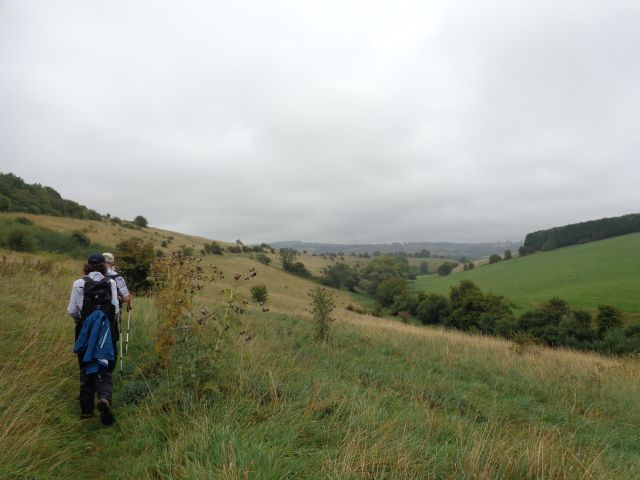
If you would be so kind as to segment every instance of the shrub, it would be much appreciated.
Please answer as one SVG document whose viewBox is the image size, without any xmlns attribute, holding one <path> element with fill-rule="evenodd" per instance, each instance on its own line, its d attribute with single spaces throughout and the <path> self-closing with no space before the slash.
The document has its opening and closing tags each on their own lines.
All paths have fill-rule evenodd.
<svg viewBox="0 0 640 480">
<path fill-rule="evenodd" d="M 622 312 L 615 307 L 608 305 L 602 305 L 598 307 L 599 312 L 596 318 L 597 330 L 599 338 L 603 338 L 610 329 L 620 327 L 622 326 L 623 320 Z"/>
<path fill-rule="evenodd" d="M 294 262 L 294 263 L 290 265 L 287 271 L 293 274 L 303 277 L 311 277 L 311 273 L 305 266 L 302 262 Z"/>
<path fill-rule="evenodd" d="M 466 300 L 471 296 L 481 295 L 482 293 L 479 287 L 472 282 L 468 280 L 462 280 L 458 286 L 451 287 L 450 292 L 450 298 L 451 304 L 453 309 L 461 308 Z"/>
<path fill-rule="evenodd" d="M 592 328 L 592 317 L 589 312 L 580 310 L 574 310 L 566 314 L 562 317 L 558 326 L 559 334 L 559 340 L 562 345 L 566 345 L 575 348 L 584 348 L 591 345 L 591 343 L 594 339 L 594 332 Z"/>
<path fill-rule="evenodd" d="M 265 265 L 270 265 L 272 261 L 270 257 L 263 253 L 259 253 L 256 257 L 256 260 Z"/>
<path fill-rule="evenodd" d="M 71 238 L 79 245 L 83 247 L 88 247 L 91 243 L 91 242 L 87 235 L 83 233 L 78 231 L 74 231 L 71 235 Z"/>
<path fill-rule="evenodd" d="M 205 252 L 217 255 L 222 255 L 223 253 L 223 249 L 217 242 L 213 241 L 209 244 L 205 244 L 204 247 Z"/>
<path fill-rule="evenodd" d="M 395 297 L 407 291 L 408 289 L 406 281 L 399 277 L 391 277 L 381 282 L 376 289 L 375 293 L 375 297 L 382 307 L 389 307 L 394 304 Z"/>
<path fill-rule="evenodd" d="M 375 294 L 376 291 L 380 283 L 387 279 L 401 276 L 400 265 L 392 256 L 377 256 L 363 268 L 360 275 L 361 279 L 360 283 L 361 287 L 369 293 Z"/>
<path fill-rule="evenodd" d="M 359 276 L 357 271 L 355 268 L 348 265 L 345 263 L 339 262 L 333 265 L 332 265 L 324 270 L 324 274 L 323 281 L 331 287 L 339 289 L 343 287 L 353 291 L 359 282 Z"/>
<path fill-rule="evenodd" d="M 460 283 L 458 287 L 452 287 L 450 292 L 451 312 L 448 324 L 457 328 L 490 334 L 507 335 L 515 326 L 515 320 L 509 304 L 504 297 L 490 293 L 484 294 L 473 282 L 466 280 Z"/>
<path fill-rule="evenodd" d="M 137 215 L 133 221 L 133 223 L 137 226 L 143 228 L 148 226 L 148 222 L 146 218 L 144 216 L 138 215 L 138 217 Z"/>
<path fill-rule="evenodd" d="M 26 229 L 22 227 L 17 227 L 10 233 L 7 240 L 7 244 L 10 249 L 22 252 L 32 252 L 36 250 L 36 241 L 31 232 Z"/>
<path fill-rule="evenodd" d="M 451 307 L 447 298 L 441 295 L 435 294 L 430 294 L 420 301 L 417 307 L 417 315 L 419 320 L 424 324 L 447 324 L 451 311 Z"/>
<path fill-rule="evenodd" d="M 141 238 L 133 237 L 119 243 L 116 247 L 115 255 L 118 260 L 118 265 L 120 273 L 126 278 L 127 284 L 130 290 L 146 291 L 152 286 L 148 278 L 152 263 L 155 259 L 153 244 L 149 242 L 145 243 Z"/>
<path fill-rule="evenodd" d="M 492 264 L 500 262 L 503 259 L 499 256 L 501 255 L 493 254 L 489 257 L 489 264 Z"/>
<path fill-rule="evenodd" d="M 335 302 L 332 293 L 326 289 L 321 287 L 317 287 L 308 292 L 308 294 L 311 298 L 311 306 L 310 310 L 312 314 L 316 330 L 316 338 L 321 341 L 325 342 L 329 340 L 330 332 L 330 325 L 334 320 L 331 315 L 335 307 Z"/>
<path fill-rule="evenodd" d="M 15 220 L 15 222 L 20 224 L 29 226 L 34 225 L 34 222 L 28 218 L 24 217 L 16 217 Z"/>
<path fill-rule="evenodd" d="M 446 276 L 450 274 L 453 268 L 451 263 L 449 262 L 445 262 L 438 267 L 437 271 L 438 275 L 442 276 Z"/>
<path fill-rule="evenodd" d="M 259 284 L 251 287 L 250 292 L 252 297 L 255 302 L 260 303 L 266 303 L 268 297 L 268 293 L 267 288 L 264 284 Z"/>
<path fill-rule="evenodd" d="M 418 303 L 417 298 L 412 292 L 407 289 L 394 296 L 393 301 L 391 308 L 392 312 L 399 315 L 403 312 L 410 314 L 412 316 L 417 315 L 417 307 Z"/>
<path fill-rule="evenodd" d="M 591 348 L 595 333 L 592 327 L 592 317 L 588 312 L 577 310 L 572 310 L 566 302 L 558 298 L 553 298 L 536 309 L 523 313 L 517 323 L 517 329 L 533 336 L 549 346 L 557 346 L 564 345 L 576 348 Z"/>
<path fill-rule="evenodd" d="M 289 271 L 299 253 L 295 249 L 287 248 L 281 248 L 279 252 L 281 262 L 283 269 Z"/>
</svg>

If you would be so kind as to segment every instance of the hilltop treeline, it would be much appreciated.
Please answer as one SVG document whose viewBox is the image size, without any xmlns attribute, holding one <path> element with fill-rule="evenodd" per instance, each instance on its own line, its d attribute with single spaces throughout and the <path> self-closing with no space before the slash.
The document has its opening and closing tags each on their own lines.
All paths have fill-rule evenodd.
<svg viewBox="0 0 640 480">
<path fill-rule="evenodd" d="M 103 217 L 97 212 L 70 200 L 63 199 L 57 191 L 50 187 L 37 184 L 27 184 L 19 177 L 11 173 L 5 174 L 0 172 L 0 211 L 7 211 L 49 215 L 82 219 L 99 220 Z"/>
<path fill-rule="evenodd" d="M 627 215 L 584 222 L 533 232 L 526 235 L 524 245 L 520 249 L 521 255 L 540 251 L 547 251 L 562 247 L 584 243 L 632 233 L 640 232 L 640 214 L 629 214 Z"/>
</svg>

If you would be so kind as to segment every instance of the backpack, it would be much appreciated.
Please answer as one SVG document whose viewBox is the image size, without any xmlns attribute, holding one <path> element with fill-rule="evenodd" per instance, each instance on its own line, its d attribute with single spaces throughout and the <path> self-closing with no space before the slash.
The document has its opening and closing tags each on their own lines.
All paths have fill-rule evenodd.
<svg viewBox="0 0 640 480">
<path fill-rule="evenodd" d="M 120 278 L 124 281 L 124 277 L 118 272 L 113 273 L 115 274 L 109 274 L 105 275 L 105 277 L 113 280 L 116 282 L 116 290 L 118 295 L 120 295 L 120 292 L 117 285 L 117 279 Z M 123 302 L 119 299 L 118 300 L 120 309 L 122 309 Z"/>
<path fill-rule="evenodd" d="M 117 341 L 119 338 L 119 332 L 115 316 L 115 307 L 112 302 L 111 282 L 109 278 L 105 277 L 98 281 L 94 281 L 88 276 L 84 277 L 85 282 L 84 286 L 83 303 L 81 314 L 81 325 L 91 313 L 97 310 L 101 310 L 106 316 L 109 321 L 113 338 Z"/>
</svg>

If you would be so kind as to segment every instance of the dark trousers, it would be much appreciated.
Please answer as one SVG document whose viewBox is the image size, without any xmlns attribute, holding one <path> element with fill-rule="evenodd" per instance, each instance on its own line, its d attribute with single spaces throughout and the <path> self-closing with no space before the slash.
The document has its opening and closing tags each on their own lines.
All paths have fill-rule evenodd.
<svg viewBox="0 0 640 480">
<path fill-rule="evenodd" d="M 117 343 L 115 337 L 112 336 L 114 354 L 115 357 L 113 362 L 109 362 L 109 366 L 103 373 L 87 375 L 86 370 L 82 365 L 81 354 L 77 355 L 80 372 L 80 393 L 79 397 L 82 414 L 91 414 L 94 409 L 96 394 L 99 399 L 107 399 L 110 405 L 112 404 L 113 381 L 112 371 L 117 363 Z M 81 329 L 81 325 L 76 325 L 75 338 L 77 339 Z"/>
<path fill-rule="evenodd" d="M 80 369 L 80 405 L 83 414 L 91 414 L 94 409 L 96 393 L 99 399 L 106 399 L 111 406 L 112 401 L 113 381 L 112 372 L 108 371 L 98 374 L 86 375 L 86 369 Z"/>
</svg>

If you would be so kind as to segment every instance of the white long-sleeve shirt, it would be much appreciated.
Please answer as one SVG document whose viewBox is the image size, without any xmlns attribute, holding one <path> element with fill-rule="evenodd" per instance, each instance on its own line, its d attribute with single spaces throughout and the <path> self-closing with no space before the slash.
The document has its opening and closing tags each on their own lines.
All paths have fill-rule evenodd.
<svg viewBox="0 0 640 480">
<path fill-rule="evenodd" d="M 84 289 L 85 281 L 83 277 L 74 282 L 72 287 L 69 304 L 67 310 L 73 319 L 80 317 L 83 304 L 84 294 Z M 111 287 L 112 303 L 115 307 L 115 313 L 119 314 L 119 307 L 117 297 L 117 291 L 116 282 L 112 279 L 110 279 Z M 91 272 L 87 275 L 90 279 L 97 282 L 103 279 L 105 277 L 99 272 Z"/>
<path fill-rule="evenodd" d="M 130 293 L 125 282 L 124 278 L 113 269 L 107 268 L 107 275 L 111 275 L 115 276 L 116 285 L 118 293 L 121 297 L 127 297 Z"/>
</svg>

